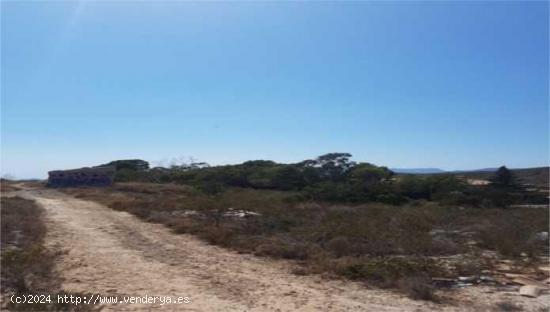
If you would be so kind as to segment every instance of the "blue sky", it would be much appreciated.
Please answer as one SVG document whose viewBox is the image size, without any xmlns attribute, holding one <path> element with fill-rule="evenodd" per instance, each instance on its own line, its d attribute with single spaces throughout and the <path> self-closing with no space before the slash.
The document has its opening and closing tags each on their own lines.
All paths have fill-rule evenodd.
<svg viewBox="0 0 550 312">
<path fill-rule="evenodd" d="M 500 166 L 525 167 L 547 165 L 549 156 L 548 65 L 548 2 L 252 2 L 218 3 L 164 2 L 41 2 L 2 2 L 1 172 L 18 178 L 45 177 L 48 170 L 100 164 L 114 159 L 141 158 L 155 163 L 173 157 L 189 156 L 214 164 L 236 163 L 256 158 L 290 162 L 311 158 L 327 152 L 351 152 L 356 160 L 394 167 L 439 167 L 445 169 L 467 169 Z"/>
</svg>

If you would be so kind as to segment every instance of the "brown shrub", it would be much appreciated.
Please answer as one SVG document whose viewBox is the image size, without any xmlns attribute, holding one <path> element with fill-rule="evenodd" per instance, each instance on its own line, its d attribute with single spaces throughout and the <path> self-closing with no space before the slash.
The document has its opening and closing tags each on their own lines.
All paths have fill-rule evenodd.
<svg viewBox="0 0 550 312">
<path fill-rule="evenodd" d="M 256 247 L 255 252 L 256 255 L 267 256 L 278 258 L 304 260 L 308 258 L 308 253 L 309 249 L 308 246 L 302 243 L 294 242 L 287 240 L 279 238 L 280 239 L 273 239 L 261 243 Z"/>
<path fill-rule="evenodd" d="M 539 254 L 541 249 L 547 242 L 540 241 L 535 239 L 537 232 L 541 231 L 540 227 L 535 223 L 531 222 L 524 214 L 520 216 L 509 214 L 496 219 L 484 222 L 484 226 L 479 229 L 477 236 L 481 246 L 498 251 L 501 254 L 505 256 L 518 257 L 521 253 L 525 253 L 533 258 Z"/>
<path fill-rule="evenodd" d="M 227 247 L 231 245 L 231 241 L 232 241 L 234 233 L 229 229 L 224 227 L 216 226 L 209 225 L 209 226 L 204 227 L 204 229 L 199 233 L 200 237 L 213 244 Z"/>
<path fill-rule="evenodd" d="M 1 242 L 0 257 L 2 286 L 0 290 L 3 295 L 20 294 L 51 294 L 53 298 L 60 289 L 60 279 L 55 274 L 53 268 L 57 255 L 43 247 L 45 228 L 42 217 L 42 208 L 33 201 L 17 197 L 11 198 L 1 197 Z M 14 303 L 10 301 L 5 303 L 8 311 L 92 311 L 97 310 L 101 308 L 87 305 L 81 305 L 77 307 L 69 303 L 58 303 L 53 299 L 51 303 L 45 303 L 38 305 L 30 303 Z M 76 294 L 71 295 L 88 296 L 90 294 Z"/>
<path fill-rule="evenodd" d="M 514 312 L 523 311 L 523 308 L 519 305 L 516 304 L 512 302 L 506 301 L 501 302 L 497 303 L 494 310 L 497 311 L 510 312 Z"/>
<path fill-rule="evenodd" d="M 10 246 L 21 248 L 29 248 L 36 244 L 41 244 L 44 238 L 46 231 L 45 225 L 40 222 L 43 210 L 32 201 L 18 197 L 1 197 L 1 246 L 2 250 Z"/>
<path fill-rule="evenodd" d="M 44 287 L 44 285 L 36 285 L 36 281 L 39 281 L 41 276 L 45 280 L 49 279 L 53 263 L 53 257 L 42 246 L 46 229 L 42 219 L 43 212 L 41 207 L 37 206 L 34 201 L 29 200 L 18 197 L 11 198 L 1 198 L 1 258 L 3 287 L 19 292 L 29 291 L 31 288 Z"/>
<path fill-rule="evenodd" d="M 434 293 L 433 287 L 431 284 L 431 280 L 425 276 L 418 275 L 416 276 L 410 276 L 403 278 L 399 280 L 398 284 L 400 291 L 415 300 L 427 300 L 432 301 L 436 300 Z"/>
<path fill-rule="evenodd" d="M 415 258 L 394 257 L 390 258 L 379 258 L 375 259 L 367 258 L 343 258 L 335 261 L 333 269 L 340 275 L 344 276 L 351 279 L 371 281 L 378 285 L 385 287 L 393 287 L 398 286 L 398 282 L 403 279 L 413 276 L 431 276 L 439 274 L 441 269 L 436 262 L 428 258 Z"/>
<path fill-rule="evenodd" d="M 487 266 L 481 258 L 476 258 L 478 259 L 463 259 L 459 262 L 455 264 L 455 266 L 456 274 L 460 276 L 473 276 L 480 275 L 483 269 L 488 267 Z"/>
<path fill-rule="evenodd" d="M 326 249 L 332 253 L 335 257 L 343 257 L 341 256 L 352 254 L 353 250 L 352 246 L 349 241 L 347 237 L 338 236 L 328 241 L 326 245 Z"/>
<path fill-rule="evenodd" d="M 434 255 L 454 255 L 458 254 L 463 253 L 465 252 L 465 248 L 456 242 L 450 239 L 447 239 L 443 240 L 432 240 L 431 244 L 430 253 Z"/>
<path fill-rule="evenodd" d="M 13 184 L 16 184 L 12 181 L 4 179 L 0 179 L 0 193 L 4 193 L 13 191 L 17 191 L 19 189 L 18 187 Z"/>
<path fill-rule="evenodd" d="M 544 252 L 544 246 L 532 240 L 533 234 L 547 229 L 548 211 L 536 209 L 521 210 L 481 209 L 442 206 L 436 203 L 414 201 L 407 205 L 393 206 L 376 203 L 357 205 L 348 205 L 311 202 L 299 202 L 296 193 L 253 189 L 229 188 L 223 192 L 209 195 L 196 191 L 192 187 L 170 184 L 122 183 L 109 188 L 87 188 L 77 190 L 84 198 L 97 201 L 118 210 L 127 211 L 147 221 L 163 223 L 178 233 L 193 234 L 213 244 L 231 248 L 241 252 L 253 252 L 257 255 L 300 260 L 300 273 L 328 273 L 354 279 L 369 281 L 381 286 L 402 287 L 411 290 L 413 297 L 428 298 L 419 281 L 419 276 L 447 276 L 457 273 L 463 275 L 477 274 L 488 267 L 489 263 L 458 263 L 455 273 L 451 264 L 445 272 L 436 261 L 428 260 L 431 256 L 479 252 L 479 247 L 471 243 L 474 239 L 481 247 L 498 250 L 505 255 L 517 254 L 518 250 L 535 255 Z M 228 209 L 250 211 L 258 215 L 241 218 L 223 216 Z M 195 215 L 187 215 L 187 211 L 195 211 Z M 517 225 L 521 230 L 513 230 Z"/>
<path fill-rule="evenodd" d="M 115 183 L 114 187 L 117 191 L 147 194 L 191 194 L 196 191 L 190 186 L 167 183 L 166 184 L 150 183 L 126 182 L 128 183 Z"/>
<path fill-rule="evenodd" d="M 187 218 L 170 218 L 167 220 L 163 220 L 167 226 L 171 228 L 175 233 L 190 233 L 193 227 L 196 222 Z"/>
</svg>

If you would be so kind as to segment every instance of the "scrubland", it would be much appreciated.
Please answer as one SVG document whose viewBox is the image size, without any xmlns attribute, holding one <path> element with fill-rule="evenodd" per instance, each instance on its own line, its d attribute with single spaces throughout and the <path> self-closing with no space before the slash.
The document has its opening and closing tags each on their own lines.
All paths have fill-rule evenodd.
<svg viewBox="0 0 550 312">
<path fill-rule="evenodd" d="M 344 278 L 363 282 L 379 287 L 399 290 L 416 299 L 437 300 L 432 291 L 434 286 L 431 279 L 486 274 L 502 259 L 509 260 L 519 270 L 544 275 L 537 269 L 548 253 L 548 240 L 537 238 L 537 234 L 548 230 L 548 209 L 484 208 L 445 205 L 434 201 L 417 200 L 399 205 L 378 203 L 346 204 L 306 200 L 299 192 L 249 189 L 232 187 L 215 194 L 209 194 L 187 185 L 144 183 L 119 183 L 110 188 L 74 188 L 64 190 L 78 198 L 96 201 L 114 209 L 128 212 L 146 221 L 164 224 L 175 232 L 193 234 L 210 243 L 245 253 L 294 260 L 301 264 L 295 270 L 295 274 L 320 274 L 332 278 Z"/>
<path fill-rule="evenodd" d="M 369 286 L 401 292 L 411 298 L 439 302 L 447 300 L 438 290 L 477 281 L 503 284 L 497 279 L 508 274 L 525 274 L 539 281 L 549 277 L 540 267 L 548 264 L 548 200 L 546 194 L 537 188 L 529 187 L 503 166 L 481 184 L 471 185 L 463 175 L 453 174 L 427 175 L 397 175 L 387 168 L 367 163 L 356 163 L 350 160 L 351 155 L 344 153 L 331 153 L 295 164 L 282 164 L 261 160 L 232 165 L 211 167 L 202 163 L 150 169 L 147 162 L 140 160 L 122 160 L 105 164 L 116 168 L 115 184 L 109 187 L 75 187 L 59 189 L 79 199 L 94 201 L 118 211 L 125 211 L 144 221 L 163 225 L 176 234 L 191 234 L 206 242 L 244 254 L 290 260 L 296 264 L 292 273 L 296 275 L 314 275 L 329 279 L 352 280 Z M 524 208 L 519 204 L 532 204 L 540 208 Z M 40 246 L 41 235 L 33 235 Z M 8 228 L 11 234 L 19 231 Z"/>
<path fill-rule="evenodd" d="M 55 295 L 72 295 L 62 291 L 60 285 L 61 281 L 54 268 L 59 255 L 45 246 L 46 227 L 43 218 L 44 210 L 33 201 L 19 197 L 3 197 L 1 199 L 1 247 L 0 258 L 1 264 L 2 308 L 12 311 L 92 311 L 94 307 L 83 305 L 79 306 L 63 303 L 57 303 Z M 10 295 L 51 295 L 46 302 L 46 296 L 40 299 L 41 303 L 15 303 L 10 300 Z M 3 192 L 17 190 L 18 188 L 11 186 L 7 183 L 3 183 Z"/>
</svg>

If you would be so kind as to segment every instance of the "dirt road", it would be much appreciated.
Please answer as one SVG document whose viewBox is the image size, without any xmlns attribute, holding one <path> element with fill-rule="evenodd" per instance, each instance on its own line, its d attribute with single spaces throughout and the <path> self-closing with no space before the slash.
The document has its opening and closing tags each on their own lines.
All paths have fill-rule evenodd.
<svg viewBox="0 0 550 312">
<path fill-rule="evenodd" d="M 62 285 L 65 290 L 70 291 L 122 296 L 178 296 L 190 298 L 190 303 L 185 305 L 129 304 L 105 305 L 104 310 L 129 311 L 288 311 L 393 311 L 464 310 L 457 307 L 411 300 L 401 295 L 387 291 L 367 288 L 363 285 L 347 281 L 324 280 L 315 276 L 297 276 L 290 273 L 292 266 L 291 262 L 273 260 L 240 254 L 206 244 L 189 235 L 176 235 L 161 225 L 142 222 L 128 213 L 115 211 L 95 203 L 76 199 L 53 190 L 39 189 L 23 189 L 17 195 L 35 200 L 46 209 L 47 235 L 47 246 L 64 250 L 56 269 L 64 281 Z"/>
</svg>

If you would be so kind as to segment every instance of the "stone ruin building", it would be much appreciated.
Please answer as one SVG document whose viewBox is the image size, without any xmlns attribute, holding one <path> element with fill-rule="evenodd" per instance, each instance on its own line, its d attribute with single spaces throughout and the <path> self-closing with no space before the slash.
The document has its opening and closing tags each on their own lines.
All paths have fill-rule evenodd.
<svg viewBox="0 0 550 312">
<path fill-rule="evenodd" d="M 114 180 L 114 176 L 116 169 L 114 166 L 101 166 L 97 167 L 88 167 L 70 170 L 57 170 L 48 172 L 48 186 L 53 187 L 91 186 L 107 186 L 112 184 Z"/>
</svg>

